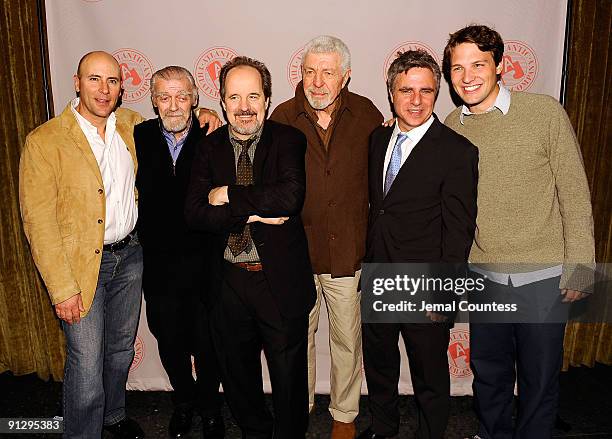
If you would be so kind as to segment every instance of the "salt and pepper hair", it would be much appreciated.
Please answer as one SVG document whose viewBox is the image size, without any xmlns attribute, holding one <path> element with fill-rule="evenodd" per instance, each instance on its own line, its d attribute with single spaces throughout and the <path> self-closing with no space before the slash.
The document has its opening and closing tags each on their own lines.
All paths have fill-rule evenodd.
<svg viewBox="0 0 612 439">
<path fill-rule="evenodd" d="M 404 73 L 413 68 L 426 68 L 432 71 L 436 84 L 435 94 L 437 98 L 440 86 L 441 73 L 439 65 L 430 54 L 423 50 L 418 49 L 416 50 L 409 50 L 402 53 L 400 52 L 397 57 L 390 66 L 387 73 L 387 86 L 389 94 L 393 95 L 393 89 L 396 79 L 399 74 Z"/>
<path fill-rule="evenodd" d="M 198 92 L 196 84 L 194 78 L 190 72 L 183 67 L 177 66 L 167 66 L 155 72 L 152 76 L 150 82 L 150 88 L 151 98 L 154 99 L 156 95 L 155 94 L 155 84 L 158 79 L 169 80 L 181 80 L 185 78 L 189 80 L 192 90 L 192 94 L 195 102 L 197 102 L 198 96 Z"/>
<path fill-rule="evenodd" d="M 309 41 L 304 48 L 302 59 L 302 65 L 303 67 L 303 62 L 307 55 L 313 53 L 337 53 L 341 59 L 342 74 L 345 74 L 351 67 L 351 57 L 350 52 L 347 46 L 343 41 L 336 37 L 328 35 L 321 35 Z"/>
</svg>

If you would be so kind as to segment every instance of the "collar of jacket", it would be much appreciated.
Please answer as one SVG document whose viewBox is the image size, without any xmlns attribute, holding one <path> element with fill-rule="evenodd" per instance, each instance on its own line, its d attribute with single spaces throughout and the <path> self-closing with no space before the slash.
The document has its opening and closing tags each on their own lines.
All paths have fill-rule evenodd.
<svg viewBox="0 0 612 439">
<path fill-rule="evenodd" d="M 71 104 L 70 100 L 64 110 L 59 117 L 61 126 L 66 129 L 77 147 L 81 149 L 85 156 L 100 185 L 103 182 L 98 163 L 86 137 L 79 125 L 71 109 Z M 116 132 L 120 135 L 128 150 L 132 158 L 135 174 L 137 170 L 137 162 L 133 134 L 133 130 L 134 122 L 130 123 L 125 120 L 125 113 L 121 113 L 121 109 L 117 108 L 114 110 L 117 117 L 116 122 Z"/>
<path fill-rule="evenodd" d="M 308 116 L 304 106 L 306 102 L 306 97 L 303 88 L 303 81 L 301 81 L 296 85 L 295 96 L 295 107 L 294 116 L 296 120 L 301 116 Z M 341 103 L 340 107 L 337 112 L 338 118 L 346 110 L 352 112 L 351 108 L 350 95 L 348 84 L 344 87 L 343 87 L 340 93 Z"/>
</svg>

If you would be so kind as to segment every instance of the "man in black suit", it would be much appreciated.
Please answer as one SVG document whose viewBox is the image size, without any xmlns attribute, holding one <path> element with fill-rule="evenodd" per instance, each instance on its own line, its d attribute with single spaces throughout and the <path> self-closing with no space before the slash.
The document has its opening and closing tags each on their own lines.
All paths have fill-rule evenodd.
<svg viewBox="0 0 612 439">
<path fill-rule="evenodd" d="M 271 76 L 264 64 L 246 57 L 236 57 L 222 67 L 220 74 L 221 103 L 229 125 L 217 130 L 200 143 L 194 162 L 190 187 L 185 207 L 187 220 L 194 227 L 214 233 L 211 267 L 215 276 L 213 290 L 216 301 L 212 310 L 213 338 L 218 354 L 226 398 L 245 438 L 304 438 L 308 420 L 307 353 L 308 315 L 315 301 L 315 291 L 305 234 L 300 216 L 305 194 L 305 162 L 306 138 L 297 129 L 265 119 L 271 96 Z M 273 391 L 274 420 L 265 405 L 262 382 L 261 349 L 266 355 Z"/>
<path fill-rule="evenodd" d="M 170 437 L 183 437 L 190 431 L 194 409 L 202 416 L 202 430 L 204 438 L 223 438 L 224 428 L 220 410 L 222 399 L 219 393 L 220 378 L 203 302 L 206 298 L 206 290 L 209 243 L 205 233 L 188 230 L 184 218 L 184 205 L 196 144 L 206 135 L 206 127 L 201 129 L 193 109 L 197 106 L 198 94 L 194 79 L 188 70 L 177 66 L 169 66 L 155 72 L 151 80 L 151 99 L 159 117 L 146 121 L 135 127 L 134 136 L 139 166 L 135 183 L 139 193 L 139 211 L 138 232 L 144 251 L 143 289 L 149 328 L 157 340 L 160 358 L 174 390 L 172 395 L 174 410 L 169 427 Z M 194 358 L 197 380 L 192 377 L 192 354 Z"/>
<path fill-rule="evenodd" d="M 365 263 L 466 263 L 475 229 L 478 152 L 468 140 L 441 124 L 433 112 L 440 82 L 440 69 L 434 59 L 423 50 L 403 52 L 391 65 L 388 72 L 387 87 L 396 118 L 394 127 L 380 127 L 372 133 L 370 144 L 369 180 L 370 209 Z M 401 332 L 407 351 L 418 413 L 417 439 L 438 439 L 443 437 L 449 415 L 450 399 L 450 383 L 447 354 L 451 322 L 446 316 L 428 312 L 431 323 L 363 323 L 363 340 L 364 362 L 372 424 L 359 438 L 379 439 L 396 435 L 399 429 L 398 388 L 400 361 L 398 338 Z"/>
</svg>

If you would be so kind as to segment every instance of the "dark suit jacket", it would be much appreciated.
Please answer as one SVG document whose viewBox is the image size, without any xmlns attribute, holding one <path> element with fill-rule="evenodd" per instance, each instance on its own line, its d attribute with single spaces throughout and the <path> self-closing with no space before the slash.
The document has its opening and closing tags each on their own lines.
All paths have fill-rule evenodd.
<svg viewBox="0 0 612 439">
<path fill-rule="evenodd" d="M 306 148 L 306 139 L 300 131 L 291 127 L 267 120 L 255 152 L 253 167 L 254 184 L 247 186 L 236 185 L 236 169 L 234 151 L 229 139 L 228 127 L 224 126 L 202 140 L 198 147 L 194 160 L 191 181 L 185 206 L 186 219 L 192 227 L 214 233 L 212 248 L 214 276 L 213 292 L 221 288 L 223 256 L 229 233 L 241 231 L 250 215 L 269 217 L 290 216 L 289 220 L 283 225 L 268 225 L 257 222 L 250 225 L 251 235 L 261 260 L 272 294 L 281 313 L 288 318 L 299 317 L 309 313 L 315 301 L 315 291 L 306 238 L 300 215 L 305 195 L 305 174 L 304 159 Z M 208 203 L 208 194 L 212 188 L 228 185 L 229 203 L 221 206 L 213 206 Z"/>
<path fill-rule="evenodd" d="M 139 238 L 145 249 L 159 249 L 182 250 L 190 249 L 203 251 L 206 244 L 206 234 L 199 231 L 193 231 L 188 228 L 184 218 L 184 206 L 196 145 L 205 135 L 207 127 L 200 128 L 194 114 L 191 129 L 179 155 L 174 169 L 168 146 L 160 128 L 159 118 L 148 120 L 134 127 L 134 135 L 138 163 L 141 165 L 136 176 L 136 185 L 139 196 L 138 206 L 139 210 L 138 230 Z"/>
<path fill-rule="evenodd" d="M 139 168 L 136 177 L 136 186 L 139 194 L 137 230 L 144 254 L 144 290 L 147 300 L 158 293 L 157 289 L 166 294 L 166 284 L 172 284 L 176 291 L 190 291 L 200 296 L 203 301 L 209 300 L 207 296 L 208 269 L 209 237 L 207 233 L 188 228 L 184 216 L 184 206 L 196 145 L 204 137 L 208 127 L 200 128 L 197 120 L 193 114 L 192 126 L 174 167 L 167 143 L 160 128 L 159 118 L 146 121 L 134 127 L 134 137 Z M 148 307 L 153 303 L 149 300 Z"/>
<path fill-rule="evenodd" d="M 369 186 L 370 205 L 367 246 L 365 262 L 397 263 L 424 262 L 466 263 L 468 257 L 475 229 L 477 208 L 476 203 L 478 167 L 478 150 L 467 139 L 440 123 L 437 116 L 429 129 L 413 150 L 401 168 L 386 197 L 383 193 L 383 172 L 385 153 L 393 131 L 393 127 L 379 127 L 372 134 L 370 143 Z"/>
</svg>

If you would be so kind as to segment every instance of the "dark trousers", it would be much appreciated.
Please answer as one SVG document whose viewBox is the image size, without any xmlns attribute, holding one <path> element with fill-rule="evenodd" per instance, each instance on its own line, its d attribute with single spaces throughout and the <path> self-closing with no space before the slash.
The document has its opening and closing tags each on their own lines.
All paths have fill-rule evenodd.
<svg viewBox="0 0 612 439">
<path fill-rule="evenodd" d="M 544 439 L 551 438 L 557 411 L 559 391 L 559 377 L 563 354 L 564 323 L 472 323 L 470 329 L 471 367 L 474 375 L 473 386 L 475 410 L 479 420 L 479 435 L 484 439 Z M 510 296 L 509 301 L 515 296 L 532 297 L 535 305 L 543 300 L 543 296 L 559 297 L 559 277 L 519 287 L 505 286 L 486 281 L 487 291 L 494 289 L 498 293 Z M 514 391 L 515 381 L 518 385 L 518 415 L 514 429 L 512 423 Z M 553 304 L 557 301 L 547 300 Z"/>
<path fill-rule="evenodd" d="M 220 375 L 210 332 L 208 316 L 202 301 L 208 281 L 204 276 L 206 260 L 200 253 L 175 250 L 156 250 L 145 248 L 144 265 L 143 288 L 146 304 L 146 311 L 149 328 L 157 341 L 160 358 L 174 391 L 172 397 L 174 406 L 193 407 L 206 417 L 219 415 L 222 401 L 219 391 Z M 193 380 L 192 369 L 191 356 L 193 356 L 197 380 Z"/>
<path fill-rule="evenodd" d="M 257 438 L 294 439 L 304 438 L 308 422 L 307 349 L 308 309 L 299 319 L 288 319 L 282 316 L 270 291 L 264 271 L 249 272 L 225 262 L 221 295 L 212 312 L 213 338 L 218 355 L 225 395 L 233 415 L 243 432 L 243 438 Z M 274 419 L 265 404 L 263 388 L 261 356 L 262 348 L 265 354 L 271 381 Z"/>
<path fill-rule="evenodd" d="M 418 413 L 418 425 L 416 437 L 420 439 L 435 439 L 442 438 L 448 421 L 450 408 L 450 382 L 447 353 L 449 338 L 449 324 L 419 324 L 375 323 L 364 324 L 362 333 L 364 364 L 369 397 L 369 407 L 372 417 L 372 431 L 383 436 L 393 436 L 398 433 L 400 418 L 398 406 L 398 384 L 400 373 L 400 351 L 398 345 L 400 332 L 405 343 Z"/>
</svg>

